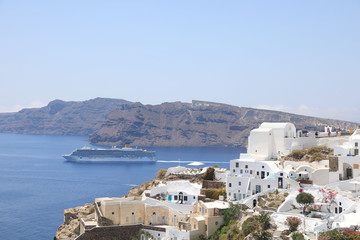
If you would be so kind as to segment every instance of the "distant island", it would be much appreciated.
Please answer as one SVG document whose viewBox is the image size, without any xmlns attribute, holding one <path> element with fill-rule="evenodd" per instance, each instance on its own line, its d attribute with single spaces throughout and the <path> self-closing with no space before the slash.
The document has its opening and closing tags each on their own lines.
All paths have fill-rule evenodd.
<svg viewBox="0 0 360 240">
<path fill-rule="evenodd" d="M 120 99 L 97 98 L 88 101 L 70 102 L 55 100 L 51 102 L 46 106 L 41 108 L 25 109 L 15 113 L 0 113 L 0 132 L 5 133 L 34 134 L 77 135 L 87 135 L 92 144 L 101 145 L 122 145 L 129 143 L 135 146 L 246 146 L 247 137 L 252 129 L 256 128 L 263 122 L 290 122 L 296 124 L 298 129 L 313 130 L 323 130 L 328 125 L 342 129 L 356 128 L 358 124 L 352 122 L 312 117 L 276 111 L 256 109 L 203 101 L 192 101 L 192 103 L 173 102 L 156 105 L 145 105 Z"/>
</svg>

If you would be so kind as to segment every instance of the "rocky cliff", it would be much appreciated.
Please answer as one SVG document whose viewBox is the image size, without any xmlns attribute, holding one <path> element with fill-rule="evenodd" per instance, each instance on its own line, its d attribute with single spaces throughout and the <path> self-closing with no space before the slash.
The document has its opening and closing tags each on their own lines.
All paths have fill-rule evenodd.
<svg viewBox="0 0 360 240">
<path fill-rule="evenodd" d="M 97 98 L 87 101 L 71 102 L 67 102 L 59 100 L 55 100 L 51 102 L 46 106 L 41 108 L 24 109 L 16 113 L 0 113 L 0 132 L 11 133 L 34 134 L 46 134 L 69 135 L 89 135 L 95 132 L 101 125 L 105 119 L 108 113 L 125 104 L 129 104 L 130 102 L 124 100 L 116 99 Z"/>
<path fill-rule="evenodd" d="M 115 145 L 122 145 L 126 143 L 130 143 L 137 146 L 238 146 L 236 145 L 246 146 L 248 136 L 250 131 L 266 121 L 275 122 L 293 122 L 298 129 L 319 130 L 323 130 L 324 125 L 329 125 L 346 129 L 357 126 L 357 123 L 335 120 L 311 117 L 275 111 L 255 109 L 201 101 L 194 101 L 191 103 L 183 103 L 179 102 L 165 103 L 158 105 L 144 105 L 140 103 L 136 103 L 129 105 L 125 105 L 111 112 L 107 117 L 100 129 L 90 136 L 90 140 L 92 144 Z"/>
</svg>

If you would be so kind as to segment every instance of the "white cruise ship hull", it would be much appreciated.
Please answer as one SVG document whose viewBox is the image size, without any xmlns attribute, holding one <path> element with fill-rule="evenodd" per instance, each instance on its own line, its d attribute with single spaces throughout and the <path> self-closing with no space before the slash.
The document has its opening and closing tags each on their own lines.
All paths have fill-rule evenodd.
<svg viewBox="0 0 360 240">
<path fill-rule="evenodd" d="M 105 158 L 97 157 L 82 157 L 66 155 L 63 155 L 63 156 L 67 161 L 72 162 L 156 162 L 156 160 L 155 159 L 151 159 L 147 157 L 131 158 L 127 158 L 123 157 L 119 158 L 113 157 L 103 157 Z"/>
</svg>

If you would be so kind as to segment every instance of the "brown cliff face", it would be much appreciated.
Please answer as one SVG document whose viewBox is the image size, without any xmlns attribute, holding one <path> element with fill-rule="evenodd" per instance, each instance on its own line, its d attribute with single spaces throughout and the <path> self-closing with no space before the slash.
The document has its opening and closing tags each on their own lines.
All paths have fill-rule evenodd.
<svg viewBox="0 0 360 240">
<path fill-rule="evenodd" d="M 0 132 L 10 133 L 33 134 L 45 134 L 68 135 L 89 135 L 95 132 L 101 125 L 105 119 L 107 114 L 124 104 L 131 104 L 128 101 L 117 99 L 96 98 L 91 100 L 79 102 L 67 102 L 59 100 L 55 100 L 51 102 L 46 106 L 41 108 L 24 109 L 16 113 L 0 113 Z"/>
<path fill-rule="evenodd" d="M 208 102 L 193 101 L 192 104 L 179 102 L 165 103 L 158 105 L 144 105 L 137 103 L 129 105 L 125 105 L 118 109 L 111 112 L 104 123 L 98 131 L 90 136 L 91 143 L 102 145 L 123 145 L 127 143 L 138 146 L 242 146 L 246 146 L 248 136 L 250 131 L 258 126 L 263 122 L 293 122 L 298 129 L 319 130 L 323 130 L 324 125 L 329 125 L 346 129 L 357 126 L 357 124 L 349 122 L 311 117 L 275 111 L 253 109 Z"/>
</svg>

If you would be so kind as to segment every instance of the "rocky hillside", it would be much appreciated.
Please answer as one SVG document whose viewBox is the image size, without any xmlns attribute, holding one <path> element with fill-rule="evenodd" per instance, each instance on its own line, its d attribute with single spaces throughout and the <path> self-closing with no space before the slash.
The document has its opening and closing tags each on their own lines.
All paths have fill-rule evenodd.
<svg viewBox="0 0 360 240">
<path fill-rule="evenodd" d="M 16 113 L 0 113 L 0 132 L 11 133 L 34 134 L 46 134 L 69 135 L 89 135 L 95 132 L 95 130 L 99 129 L 108 114 L 115 109 L 121 107 L 125 104 L 129 104 L 130 102 L 118 99 L 113 99 L 98 98 L 86 101 L 73 102 L 67 102 L 59 100 L 55 100 L 51 102 L 46 106 L 41 108 L 24 109 Z"/>
<path fill-rule="evenodd" d="M 92 144 L 115 145 L 122 145 L 126 143 L 130 143 L 136 146 L 238 146 L 236 145 L 246 146 L 248 136 L 250 131 L 266 121 L 277 122 L 293 122 L 298 129 L 319 130 L 323 130 L 324 125 L 330 125 L 344 129 L 355 128 L 357 124 L 349 122 L 311 117 L 275 111 L 247 108 L 215 103 L 196 101 L 190 103 L 183 103 L 179 102 L 165 103 L 158 105 L 144 105 L 140 103 L 136 103 L 129 105 L 124 105 L 123 107 L 113 111 L 107 116 L 106 120 L 99 130 L 89 137 Z"/>
</svg>

